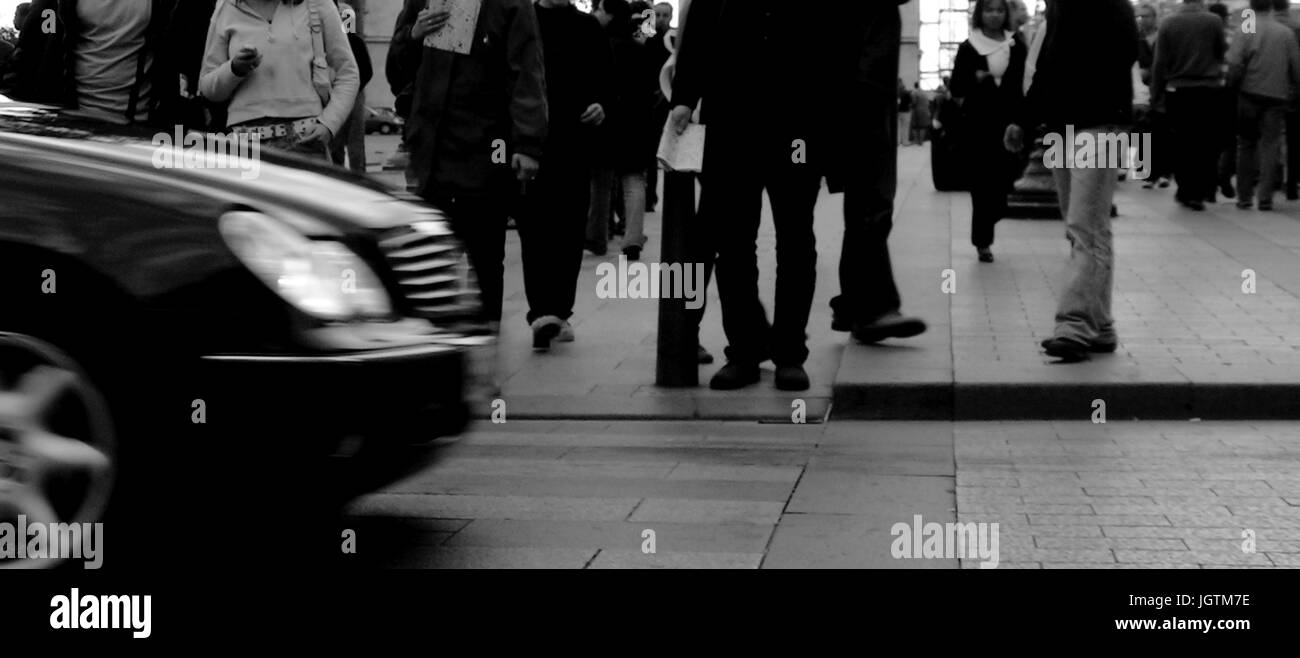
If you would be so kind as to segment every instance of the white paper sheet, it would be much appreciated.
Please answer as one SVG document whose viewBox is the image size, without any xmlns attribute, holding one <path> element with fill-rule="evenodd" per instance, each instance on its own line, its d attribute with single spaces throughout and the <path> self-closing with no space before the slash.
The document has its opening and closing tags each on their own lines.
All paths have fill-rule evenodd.
<svg viewBox="0 0 1300 658">
<path fill-rule="evenodd" d="M 427 8 L 437 11 L 450 11 L 451 15 L 447 23 L 435 33 L 426 36 L 423 43 L 426 47 L 463 54 L 469 54 L 473 47 L 477 23 L 483 0 L 429 0 Z"/>
</svg>

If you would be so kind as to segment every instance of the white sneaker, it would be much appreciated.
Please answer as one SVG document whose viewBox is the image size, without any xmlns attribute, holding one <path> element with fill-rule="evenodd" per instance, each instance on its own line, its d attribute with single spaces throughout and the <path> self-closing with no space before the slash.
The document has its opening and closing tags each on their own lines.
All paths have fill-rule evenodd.
<svg viewBox="0 0 1300 658">
<path fill-rule="evenodd" d="M 549 351 L 552 342 L 560 334 L 563 322 L 558 316 L 548 315 L 539 318 L 530 325 L 533 333 L 533 345 L 534 351 L 542 352 Z"/>
<path fill-rule="evenodd" d="M 575 341 L 575 335 L 574 330 L 570 322 L 566 321 L 562 321 L 560 331 L 555 340 L 558 342 L 563 342 L 567 343 Z"/>
</svg>

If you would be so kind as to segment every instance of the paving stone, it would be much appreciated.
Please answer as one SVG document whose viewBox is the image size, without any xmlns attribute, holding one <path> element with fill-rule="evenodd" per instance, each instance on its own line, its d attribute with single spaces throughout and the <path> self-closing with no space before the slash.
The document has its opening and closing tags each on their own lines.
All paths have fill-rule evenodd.
<svg viewBox="0 0 1300 658">
<path fill-rule="evenodd" d="M 594 569 L 758 569 L 764 557 L 762 553 L 744 554 L 718 553 L 660 552 L 653 554 L 645 554 L 638 551 L 610 551 L 602 550 L 587 568 Z"/>
</svg>

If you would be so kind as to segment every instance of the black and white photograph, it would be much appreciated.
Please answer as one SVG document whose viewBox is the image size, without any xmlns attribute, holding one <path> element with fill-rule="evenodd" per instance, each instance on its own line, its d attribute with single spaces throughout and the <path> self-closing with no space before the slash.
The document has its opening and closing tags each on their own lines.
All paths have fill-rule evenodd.
<svg viewBox="0 0 1300 658">
<path fill-rule="evenodd" d="M 794 570 L 796 587 L 826 586 L 920 598 L 929 590 L 991 592 L 979 610 L 926 612 L 934 625 L 1051 618 L 1058 631 L 1119 643 L 1169 637 L 1244 643 L 1287 627 L 1300 559 L 1300 2 L 1264 0 L 0 0 L 0 636 L 159 644 L 203 617 L 180 604 L 203 577 L 228 587 L 211 595 L 379 610 L 407 596 L 436 611 L 469 589 L 525 587 L 504 569 L 592 602 L 625 576 L 573 579 L 548 570 L 668 570 L 751 605 Z M 903 603 L 863 602 L 878 623 L 917 623 Z M 718 570 L 776 570 L 745 579 L 750 596 L 722 585 Z M 350 582 L 392 593 L 377 600 L 341 595 Z"/>
</svg>

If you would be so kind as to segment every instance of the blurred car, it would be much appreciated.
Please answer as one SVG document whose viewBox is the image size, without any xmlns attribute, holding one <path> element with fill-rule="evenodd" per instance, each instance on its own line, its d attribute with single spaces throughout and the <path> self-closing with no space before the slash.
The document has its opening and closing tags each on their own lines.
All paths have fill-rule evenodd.
<svg viewBox="0 0 1300 658">
<path fill-rule="evenodd" d="M 226 510 L 238 502 L 302 519 L 308 507 L 328 509 L 420 469 L 436 456 L 439 437 L 455 436 L 466 427 L 473 356 L 492 341 L 475 319 L 478 291 L 466 257 L 440 212 L 373 180 L 321 163 L 265 150 L 255 177 L 238 168 L 160 166 L 161 136 L 124 129 L 110 133 L 52 110 L 0 99 L 0 490 L 0 518 L 89 523 L 111 518 L 150 529 L 149 514 Z"/>
<path fill-rule="evenodd" d="M 379 133 L 385 135 L 401 133 L 404 126 L 404 121 L 392 108 L 376 108 L 366 107 L 366 115 L 365 130 L 366 134 Z"/>
</svg>

